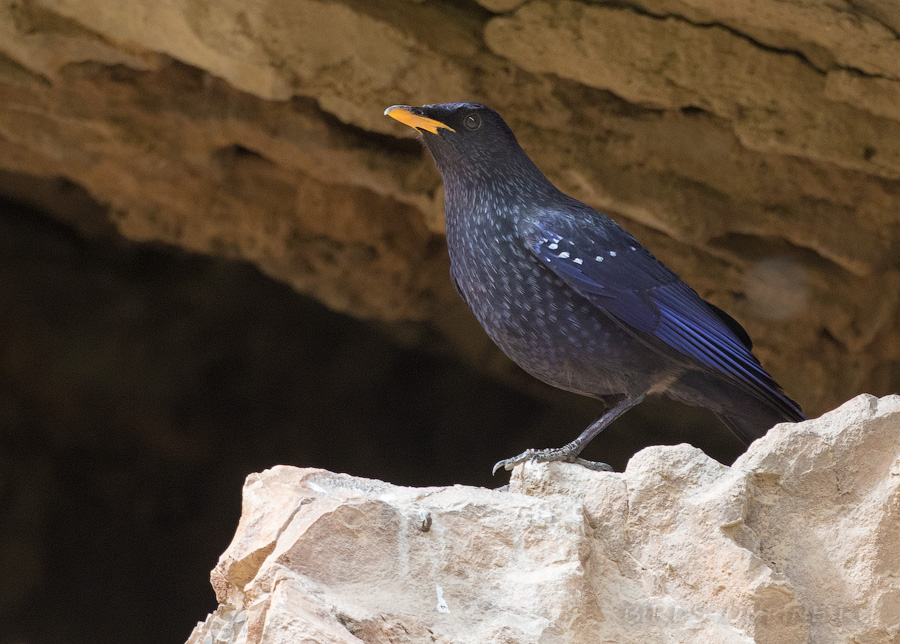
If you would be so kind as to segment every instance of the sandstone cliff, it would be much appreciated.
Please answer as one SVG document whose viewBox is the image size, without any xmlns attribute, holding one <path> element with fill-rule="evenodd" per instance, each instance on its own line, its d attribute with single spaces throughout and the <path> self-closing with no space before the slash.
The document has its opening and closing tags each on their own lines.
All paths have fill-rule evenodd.
<svg viewBox="0 0 900 644">
<path fill-rule="evenodd" d="M 765 364 L 808 409 L 818 412 L 861 390 L 888 391 L 898 388 L 900 272 L 900 12 L 889 3 L 761 0 L 721 3 L 708 0 L 635 0 L 610 4 L 505 0 L 451 3 L 300 0 L 284 3 L 63 0 L 1 0 L 0 5 L 0 171 L 0 193 L 41 201 L 26 186 L 26 177 L 63 177 L 84 189 L 106 209 L 105 217 L 130 239 L 161 241 L 204 253 L 249 260 L 271 275 L 341 311 L 372 319 L 429 321 L 467 358 L 489 364 L 498 357 L 452 293 L 443 249 L 440 180 L 417 144 L 380 114 L 386 105 L 470 98 L 501 110 L 539 164 L 562 188 L 614 214 L 703 294 L 745 323 Z M 88 231 L 92 224 L 69 214 L 74 224 Z"/>
</svg>

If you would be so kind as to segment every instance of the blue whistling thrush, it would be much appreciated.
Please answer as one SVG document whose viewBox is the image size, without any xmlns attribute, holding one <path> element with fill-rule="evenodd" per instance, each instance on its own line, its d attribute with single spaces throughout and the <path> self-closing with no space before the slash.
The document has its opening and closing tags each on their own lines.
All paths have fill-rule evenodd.
<svg viewBox="0 0 900 644">
<path fill-rule="evenodd" d="M 608 411 L 573 441 L 558 449 L 530 450 L 494 465 L 508 469 L 523 461 L 571 461 L 609 471 L 609 466 L 577 458 L 587 443 L 623 413 L 654 392 L 713 411 L 746 446 L 778 422 L 804 420 L 803 413 L 752 355 L 750 337 L 732 317 L 702 298 L 614 221 L 555 188 L 523 151 L 509 127 L 496 112 L 480 104 L 465 102 L 412 107 L 399 105 L 388 108 L 385 114 L 419 131 L 444 181 L 447 240 L 455 286 L 491 339 L 518 365 L 547 384 L 604 401 Z"/>
</svg>

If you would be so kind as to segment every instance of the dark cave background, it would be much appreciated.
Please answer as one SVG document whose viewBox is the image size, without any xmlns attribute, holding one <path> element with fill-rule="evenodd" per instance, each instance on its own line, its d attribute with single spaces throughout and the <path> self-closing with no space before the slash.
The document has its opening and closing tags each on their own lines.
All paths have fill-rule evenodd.
<svg viewBox="0 0 900 644">
<path fill-rule="evenodd" d="M 547 388 L 525 376 L 503 384 L 454 359 L 439 337 L 417 325 L 387 326 L 344 317 L 268 278 L 248 264 L 187 254 L 169 247 L 128 243 L 111 229 L 103 208 L 66 181 L 3 175 L 0 184 L 9 198 L 0 202 L 0 440 L 0 643 L 181 643 L 217 604 L 207 577 L 238 525 L 242 481 L 248 474 L 279 464 L 324 468 L 405 485 L 503 485 L 508 475 L 490 476 L 492 463 L 529 447 L 558 446 L 572 439 L 603 410 L 599 403 Z M 644 403 L 595 440 L 585 455 L 623 469 L 630 455 L 646 445 L 690 442 L 726 464 L 740 454 L 740 446 L 709 413 L 660 400 Z M 65 222 L 79 221 L 78 232 Z"/>
</svg>

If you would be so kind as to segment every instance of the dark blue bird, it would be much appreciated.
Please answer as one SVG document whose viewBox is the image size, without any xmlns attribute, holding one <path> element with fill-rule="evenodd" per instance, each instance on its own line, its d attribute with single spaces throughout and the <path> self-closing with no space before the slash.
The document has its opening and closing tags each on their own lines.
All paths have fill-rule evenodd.
<svg viewBox="0 0 900 644">
<path fill-rule="evenodd" d="M 743 328 L 725 312 L 707 302 L 611 219 L 555 188 L 520 147 L 512 131 L 497 113 L 481 104 L 465 102 L 414 107 L 393 105 L 385 114 L 419 131 L 444 180 L 447 240 L 456 287 L 492 340 L 515 362 L 538 379 L 556 387 L 599 399 L 607 405 L 607 412 L 570 443 L 559 449 L 529 450 L 494 466 L 508 469 L 526 460 L 587 462 L 577 457 L 587 443 L 621 414 L 655 393 L 711 410 L 747 445 L 778 422 L 804 420 L 800 407 L 786 395 L 751 353 L 752 343 Z M 599 469 L 610 469 L 606 464 L 591 464 Z"/>
</svg>

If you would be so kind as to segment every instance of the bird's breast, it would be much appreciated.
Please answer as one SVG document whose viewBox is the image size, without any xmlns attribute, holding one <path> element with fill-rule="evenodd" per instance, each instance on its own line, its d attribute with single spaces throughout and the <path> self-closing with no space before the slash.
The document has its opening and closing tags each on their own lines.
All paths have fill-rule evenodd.
<svg viewBox="0 0 900 644">
<path fill-rule="evenodd" d="M 476 211 L 469 218 L 453 221 L 448 212 L 447 233 L 453 276 L 464 298 L 489 336 L 514 361 L 537 378 L 555 386 L 587 395 L 606 395 L 630 390 L 634 383 L 623 381 L 640 375 L 634 352 L 624 350 L 635 342 L 620 327 L 573 290 L 535 257 L 517 235 L 512 221 L 504 218 L 480 216 Z"/>
</svg>

